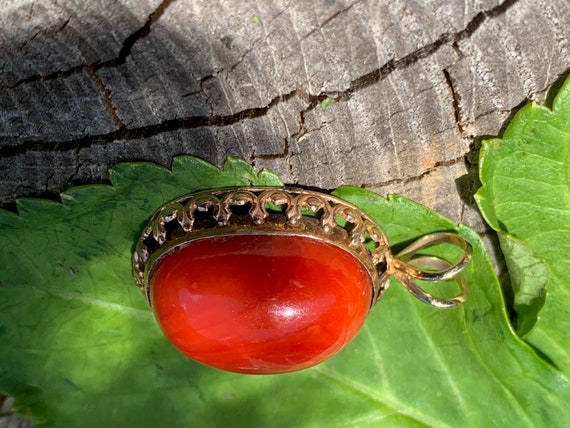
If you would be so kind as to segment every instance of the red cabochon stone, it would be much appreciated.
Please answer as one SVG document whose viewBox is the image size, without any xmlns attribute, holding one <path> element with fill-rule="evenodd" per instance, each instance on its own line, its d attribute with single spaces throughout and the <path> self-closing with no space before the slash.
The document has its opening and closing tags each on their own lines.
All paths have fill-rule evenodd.
<svg viewBox="0 0 570 428">
<path fill-rule="evenodd" d="M 156 317 L 166 336 L 178 349 L 191 358 L 204 364 L 228 371 L 255 374 L 285 373 L 311 367 L 333 356 L 352 340 L 361 328 L 370 309 L 373 289 L 372 281 L 366 269 L 356 257 L 332 244 L 308 237 L 277 235 L 231 235 L 198 239 L 162 258 L 151 279 L 151 298 Z"/>
</svg>

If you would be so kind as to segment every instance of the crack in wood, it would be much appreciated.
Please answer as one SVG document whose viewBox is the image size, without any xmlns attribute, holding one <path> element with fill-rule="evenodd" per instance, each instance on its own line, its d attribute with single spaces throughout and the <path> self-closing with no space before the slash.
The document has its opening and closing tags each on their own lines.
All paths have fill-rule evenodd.
<svg viewBox="0 0 570 428">
<path fill-rule="evenodd" d="M 397 184 L 406 184 L 419 181 L 422 179 L 438 170 L 439 168 L 452 166 L 464 161 L 465 155 L 461 155 L 461 156 L 451 159 L 443 161 L 439 161 L 434 164 L 420 174 L 415 176 L 402 178 L 393 179 L 382 182 L 372 183 L 366 183 L 361 185 L 362 188 L 366 188 L 373 187 L 377 188 L 384 187 Z"/>
<path fill-rule="evenodd" d="M 81 169 L 85 166 L 85 162 L 80 160 L 80 156 L 81 148 L 77 148 L 75 151 L 74 156 L 76 163 L 75 169 L 73 173 L 66 179 L 66 183 L 73 184 L 76 176 L 80 173 Z"/>
<path fill-rule="evenodd" d="M 287 138 L 285 138 L 284 141 L 284 147 L 282 152 L 280 153 L 268 154 L 252 154 L 252 155 L 251 159 L 253 163 L 256 160 L 270 160 L 281 159 L 289 155 L 289 142 Z"/>
<path fill-rule="evenodd" d="M 83 64 L 75 66 L 65 70 L 58 71 L 45 75 L 33 75 L 9 85 L 4 86 L 9 89 L 14 89 L 24 84 L 38 82 L 50 81 L 57 79 L 63 79 L 76 74 L 86 71 L 89 73 L 89 70 L 97 71 L 102 68 L 110 68 L 119 66 L 125 63 L 126 59 L 131 53 L 132 49 L 136 42 L 150 34 L 151 27 L 163 14 L 170 4 L 176 0 L 163 0 L 153 12 L 148 17 L 144 25 L 131 34 L 124 40 L 120 50 L 118 56 L 109 60 L 92 64 Z"/>
<path fill-rule="evenodd" d="M 119 126 L 119 127 L 123 127 L 124 125 L 121 120 L 117 111 L 113 104 L 110 91 L 101 79 L 94 68 L 95 67 L 88 67 L 87 70 L 88 73 L 99 89 L 103 94 L 103 100 L 104 104 L 112 118 L 115 124 Z"/>
<path fill-rule="evenodd" d="M 302 36 L 302 39 L 306 39 L 318 31 L 322 30 L 323 28 L 335 19 L 342 14 L 346 12 L 356 5 L 360 1 L 355 1 L 348 6 L 343 9 L 336 12 L 316 27 L 309 31 L 309 32 Z"/>
<path fill-rule="evenodd" d="M 462 51 L 459 46 L 458 41 L 454 41 L 451 45 L 452 49 L 453 49 L 457 56 L 457 60 L 456 62 L 462 59 L 463 59 L 464 55 Z"/>
<path fill-rule="evenodd" d="M 256 154 L 254 151 L 251 157 L 252 166 L 255 166 L 256 160 L 272 160 L 285 159 L 288 167 L 289 173 L 293 174 L 293 166 L 290 158 L 290 140 L 295 140 L 298 142 L 302 137 L 308 133 L 308 132 L 305 126 L 305 114 L 312 109 L 319 103 L 318 98 L 320 97 L 310 97 L 300 89 L 295 91 L 295 95 L 300 98 L 304 97 L 309 104 L 305 109 L 298 112 L 298 121 L 299 131 L 294 133 L 284 139 L 284 148 L 281 153 L 269 154 Z"/>
<path fill-rule="evenodd" d="M 149 15 L 147 20 L 143 26 L 126 38 L 119 53 L 116 64 L 112 62 L 105 66 L 106 63 L 102 63 L 102 67 L 114 66 L 123 64 L 131 53 L 132 49 L 136 42 L 150 34 L 151 27 L 164 13 L 168 7 L 172 4 L 174 0 L 163 0 L 153 12 Z"/>
<path fill-rule="evenodd" d="M 464 137 L 464 130 L 461 117 L 460 96 L 455 88 L 452 77 L 447 69 L 443 69 L 442 72 L 446 83 L 449 88 L 450 94 L 452 98 L 452 106 L 454 113 L 455 125 L 460 135 Z"/>
<path fill-rule="evenodd" d="M 211 116 L 197 116 L 186 118 L 180 118 L 170 119 L 157 124 L 134 128 L 121 127 L 114 131 L 105 134 L 89 135 L 75 140 L 51 142 L 43 142 L 39 140 L 28 140 L 17 145 L 0 147 L 0 158 L 7 158 L 28 152 L 60 152 L 90 147 L 94 145 L 120 141 L 149 138 L 163 133 L 186 129 L 191 129 L 210 126 L 217 127 L 223 127 L 235 124 L 242 120 L 262 117 L 272 108 L 280 102 L 285 101 L 296 95 L 295 90 L 287 94 L 276 97 L 266 107 L 257 107 L 243 110 L 231 115 L 221 116 L 217 115 Z"/>
</svg>

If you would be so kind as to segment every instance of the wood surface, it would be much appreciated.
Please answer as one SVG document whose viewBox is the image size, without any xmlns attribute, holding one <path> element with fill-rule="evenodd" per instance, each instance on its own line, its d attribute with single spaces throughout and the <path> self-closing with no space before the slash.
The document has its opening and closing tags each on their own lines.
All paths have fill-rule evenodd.
<svg viewBox="0 0 570 428">
<path fill-rule="evenodd" d="M 105 182 L 108 168 L 118 161 L 153 161 L 168 166 L 174 155 L 193 154 L 219 165 L 230 155 L 241 156 L 257 168 L 273 168 L 286 182 L 331 189 L 343 184 L 363 186 L 382 194 L 400 193 L 481 231 L 485 230 L 471 200 L 477 185 L 477 153 L 482 136 L 497 135 L 513 111 L 530 100 L 544 101 L 549 87 L 560 79 L 569 65 L 570 6 L 567 0 L 450 1 L 446 0 L 408 1 L 170 1 L 24 1 L 0 1 L 0 202 L 7 206 L 20 196 L 57 197 L 57 193 L 72 185 Z"/>
</svg>

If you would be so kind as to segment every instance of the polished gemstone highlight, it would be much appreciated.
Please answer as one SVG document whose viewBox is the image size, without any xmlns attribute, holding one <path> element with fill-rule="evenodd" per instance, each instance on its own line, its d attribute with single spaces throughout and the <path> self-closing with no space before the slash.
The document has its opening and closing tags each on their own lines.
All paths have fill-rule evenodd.
<svg viewBox="0 0 570 428">
<path fill-rule="evenodd" d="M 237 234 L 195 239 L 162 257 L 153 268 L 150 279 L 152 305 L 157 319 L 166 336 L 178 349 L 191 358 L 204 364 L 233 372 L 256 374 L 284 373 L 304 369 L 320 363 L 337 353 L 355 337 L 367 317 L 373 298 L 373 282 L 366 268 L 354 255 L 330 242 L 309 236 L 269 234 Z"/>
</svg>

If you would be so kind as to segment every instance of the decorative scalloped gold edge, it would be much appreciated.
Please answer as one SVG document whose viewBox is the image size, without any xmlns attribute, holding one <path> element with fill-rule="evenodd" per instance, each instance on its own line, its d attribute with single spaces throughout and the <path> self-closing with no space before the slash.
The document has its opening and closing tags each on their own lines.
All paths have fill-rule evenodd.
<svg viewBox="0 0 570 428">
<path fill-rule="evenodd" d="M 369 272 L 374 284 L 374 298 L 372 303 L 378 301 L 389 283 L 386 273 L 387 262 L 392 259 L 388 239 L 381 227 L 355 206 L 337 197 L 324 193 L 298 188 L 250 187 L 239 187 L 196 192 L 176 199 L 162 206 L 153 216 L 144 230 L 137 244 L 133 257 L 133 268 L 136 284 L 150 301 L 148 279 L 148 273 L 154 261 L 165 251 L 169 250 L 169 238 L 166 225 L 176 221 L 184 236 L 177 241 L 187 242 L 198 236 L 204 229 L 195 227 L 195 214 L 200 211 L 209 212 L 218 225 L 209 231 L 214 234 L 219 226 L 221 232 L 230 225 L 235 218 L 232 208 L 249 204 L 248 216 L 251 222 L 247 227 L 254 231 L 258 228 L 266 230 L 281 227 L 267 218 L 272 214 L 280 216 L 288 229 L 279 233 L 295 235 L 297 231 L 306 233 L 308 223 L 317 224 L 319 237 L 345 249 L 357 256 Z M 348 241 L 339 238 L 339 231 L 344 231 Z M 151 250 L 146 243 L 150 238 L 155 244 Z M 367 244 L 371 244 L 373 248 L 369 248 Z M 281 211 L 275 207 L 282 207 Z"/>
</svg>

